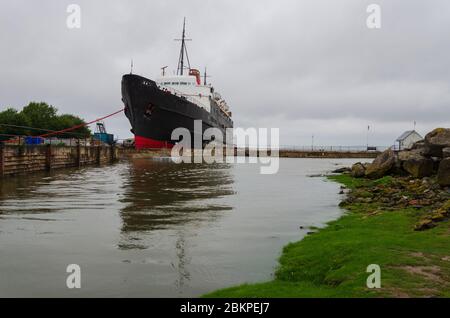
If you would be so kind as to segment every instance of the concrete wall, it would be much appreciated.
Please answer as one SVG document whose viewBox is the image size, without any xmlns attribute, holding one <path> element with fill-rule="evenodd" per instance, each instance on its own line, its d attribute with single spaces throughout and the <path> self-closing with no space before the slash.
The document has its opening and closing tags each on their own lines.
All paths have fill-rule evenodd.
<svg viewBox="0 0 450 318">
<path fill-rule="evenodd" d="M 368 158 L 366 159 L 376 158 L 381 152 L 368 152 L 364 151 L 356 152 L 327 151 L 284 151 L 280 150 L 279 156 L 282 158 L 332 158 L 330 159 L 336 158 L 340 159 L 349 158 Z"/>
<path fill-rule="evenodd" d="M 0 143 L 0 176 L 30 173 L 34 172 L 71 167 L 80 167 L 85 165 L 100 164 L 105 164 L 115 161 L 118 157 L 118 153 L 117 148 L 108 146 L 55 146 L 47 145 L 25 146 L 13 146 Z"/>
<path fill-rule="evenodd" d="M 315 151 L 293 150 L 279 150 L 279 158 L 359 158 L 365 158 L 370 159 L 375 158 L 381 153 L 377 151 Z M 151 149 L 136 150 L 132 148 L 121 148 L 119 151 L 120 158 L 131 158 L 164 157 L 171 157 L 171 149 L 159 149 L 149 150 Z M 236 157 L 236 155 L 249 156 L 250 152 L 248 149 L 239 149 L 235 148 L 233 152 Z M 266 152 L 256 154 L 258 155 L 265 156 Z M 222 153 L 226 154 L 226 149 L 224 149 Z"/>
</svg>

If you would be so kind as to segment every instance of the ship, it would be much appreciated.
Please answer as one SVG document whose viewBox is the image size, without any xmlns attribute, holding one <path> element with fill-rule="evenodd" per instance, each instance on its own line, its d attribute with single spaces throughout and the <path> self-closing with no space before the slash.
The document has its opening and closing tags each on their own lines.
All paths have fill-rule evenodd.
<svg viewBox="0 0 450 318">
<path fill-rule="evenodd" d="M 233 128 L 232 112 L 224 99 L 207 80 L 208 76 L 206 72 L 202 75 L 199 70 L 191 67 L 186 42 L 191 39 L 186 39 L 186 19 L 184 19 L 181 40 L 181 47 L 177 70 L 171 75 L 166 72 L 167 66 L 163 67 L 161 75 L 153 80 L 133 73 L 133 63 L 130 74 L 123 75 L 122 82 L 122 100 L 124 104 L 124 112 L 132 127 L 131 131 L 135 137 L 135 148 L 140 149 L 148 149 L 171 148 L 180 140 L 172 140 L 172 132 L 178 128 L 186 128 L 191 134 L 192 140 L 199 137 L 194 134 L 199 134 L 199 129 L 195 129 L 195 121 L 202 121 L 201 136 L 209 128 L 219 128 L 225 139 L 227 128 Z M 203 141 L 200 146 L 206 146 Z"/>
</svg>

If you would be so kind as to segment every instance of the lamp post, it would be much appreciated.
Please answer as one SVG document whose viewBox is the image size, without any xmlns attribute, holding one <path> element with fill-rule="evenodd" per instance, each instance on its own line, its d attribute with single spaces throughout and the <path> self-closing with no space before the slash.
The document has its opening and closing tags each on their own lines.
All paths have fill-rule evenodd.
<svg viewBox="0 0 450 318">
<path fill-rule="evenodd" d="M 369 124 L 367 130 L 366 143 L 367 147 L 366 149 L 368 152 L 369 148 L 369 138 L 370 126 Z"/>
</svg>

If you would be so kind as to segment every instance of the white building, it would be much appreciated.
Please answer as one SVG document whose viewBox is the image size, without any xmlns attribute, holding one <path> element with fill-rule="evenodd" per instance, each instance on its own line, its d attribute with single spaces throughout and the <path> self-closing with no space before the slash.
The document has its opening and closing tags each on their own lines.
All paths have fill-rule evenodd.
<svg viewBox="0 0 450 318">
<path fill-rule="evenodd" d="M 403 133 L 396 141 L 398 144 L 398 149 L 400 150 L 411 149 L 414 144 L 415 143 L 421 140 L 423 140 L 423 137 L 418 133 L 414 130 L 410 130 Z"/>
</svg>

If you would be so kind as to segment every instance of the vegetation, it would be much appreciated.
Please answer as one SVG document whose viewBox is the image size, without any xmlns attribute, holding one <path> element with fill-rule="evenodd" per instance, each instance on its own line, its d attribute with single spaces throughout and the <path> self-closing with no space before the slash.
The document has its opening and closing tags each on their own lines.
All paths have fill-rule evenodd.
<svg viewBox="0 0 450 318">
<path fill-rule="evenodd" d="M 426 231 L 414 231 L 414 226 L 426 212 L 424 208 L 408 206 L 388 208 L 377 200 L 369 202 L 363 193 L 370 193 L 374 187 L 391 191 L 391 183 L 397 182 L 394 177 L 386 177 L 373 181 L 365 179 L 355 179 L 346 174 L 329 178 L 345 185 L 354 193 L 360 193 L 360 202 L 352 202 L 345 205 L 347 213 L 338 220 L 332 222 L 326 227 L 300 241 L 286 246 L 280 259 L 280 264 L 273 281 L 257 284 L 248 284 L 217 291 L 204 297 L 235 297 L 240 298 L 265 297 L 450 297 L 450 221 L 440 222 L 438 226 Z M 368 289 L 365 284 L 370 273 L 366 273 L 367 265 L 378 264 L 381 268 L 381 289 Z"/>
<path fill-rule="evenodd" d="M 85 123 L 81 118 L 73 115 L 67 114 L 58 115 L 56 108 L 45 103 L 38 103 L 32 102 L 20 111 L 13 108 L 8 108 L 4 111 L 0 112 L 0 134 L 7 135 L 36 136 L 42 135 L 50 131 L 58 131 L 78 125 Z M 91 133 L 88 127 L 83 127 L 68 133 L 57 135 L 54 137 L 63 137 L 67 138 L 71 136 L 75 136 L 83 138 L 90 136 Z"/>
</svg>

